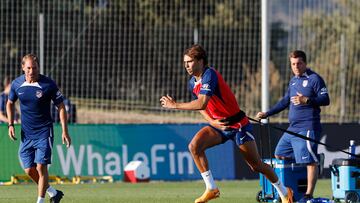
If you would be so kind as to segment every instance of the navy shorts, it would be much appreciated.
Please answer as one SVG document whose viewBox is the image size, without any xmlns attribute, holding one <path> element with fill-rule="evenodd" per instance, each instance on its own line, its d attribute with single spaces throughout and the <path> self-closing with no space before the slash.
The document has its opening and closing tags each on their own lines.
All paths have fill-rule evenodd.
<svg viewBox="0 0 360 203">
<path fill-rule="evenodd" d="M 54 137 L 53 136 L 53 128 L 48 128 L 50 129 L 45 131 L 42 133 L 46 133 L 50 134 L 47 137 L 41 136 L 43 138 L 35 139 L 30 139 L 22 138 L 21 141 L 19 149 L 19 156 L 23 169 L 30 168 L 36 166 L 36 164 L 51 164 L 51 160 L 53 141 Z"/>
<path fill-rule="evenodd" d="M 295 136 L 287 133 L 284 133 L 278 143 L 275 151 L 275 155 L 279 156 L 284 157 L 295 159 L 296 163 L 303 163 L 307 164 L 312 163 L 318 163 L 318 156 L 317 152 L 318 144 L 315 143 Z M 321 133 L 317 131 L 308 130 L 308 131 L 297 132 L 297 133 L 305 136 L 319 141 Z"/>
<path fill-rule="evenodd" d="M 235 142 L 238 146 L 243 144 L 248 141 L 254 141 L 255 139 L 252 132 L 252 126 L 250 123 L 246 125 L 239 129 L 236 129 L 227 131 L 223 131 L 216 128 L 210 125 L 210 126 L 218 132 L 222 137 L 222 143 L 224 143 L 229 140 L 231 140 Z"/>
</svg>

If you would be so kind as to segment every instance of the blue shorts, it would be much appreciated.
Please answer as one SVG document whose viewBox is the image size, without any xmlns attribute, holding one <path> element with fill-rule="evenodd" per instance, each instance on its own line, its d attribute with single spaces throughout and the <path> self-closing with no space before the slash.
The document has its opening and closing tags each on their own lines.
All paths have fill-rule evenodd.
<svg viewBox="0 0 360 203">
<path fill-rule="evenodd" d="M 275 151 L 275 155 L 279 156 L 284 157 L 295 159 L 296 163 L 303 163 L 307 164 L 314 163 L 318 163 L 318 156 L 317 152 L 318 144 L 315 143 L 295 136 L 287 133 L 284 133 L 278 143 Z M 320 131 L 316 131 L 308 130 L 309 131 L 296 132 L 299 134 L 319 141 L 321 135 Z"/>
<path fill-rule="evenodd" d="M 218 132 L 222 137 L 222 143 L 224 143 L 229 140 L 231 140 L 235 142 L 238 146 L 243 144 L 248 141 L 254 141 L 255 139 L 253 135 L 252 134 L 252 126 L 250 123 L 246 125 L 239 129 L 236 129 L 227 131 L 223 131 L 213 127 L 213 126 L 209 125 Z"/>
<path fill-rule="evenodd" d="M 40 136 L 43 138 L 35 139 L 27 139 L 22 136 L 22 137 L 19 149 L 19 156 L 23 169 L 30 168 L 36 166 L 36 164 L 51 164 L 51 160 L 53 141 L 54 138 L 53 133 L 53 129 L 52 127 L 42 133 L 48 133 L 48 137 Z"/>
</svg>

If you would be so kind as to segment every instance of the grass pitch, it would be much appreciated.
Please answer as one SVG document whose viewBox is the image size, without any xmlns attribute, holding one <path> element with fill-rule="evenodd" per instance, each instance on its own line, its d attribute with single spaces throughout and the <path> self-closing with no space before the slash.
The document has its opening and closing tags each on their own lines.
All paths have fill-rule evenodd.
<svg viewBox="0 0 360 203">
<path fill-rule="evenodd" d="M 195 198 L 201 195 L 204 190 L 204 185 L 202 181 L 194 181 L 188 182 L 155 182 L 134 184 L 118 182 L 120 183 L 90 184 L 68 185 L 54 185 L 55 188 L 63 191 L 65 195 L 62 201 L 64 203 L 96 203 L 100 202 L 117 203 L 189 203 L 194 202 Z M 261 189 L 257 180 L 249 181 L 216 181 L 221 193 L 221 197 L 210 202 L 217 203 L 256 203 L 255 199 L 257 192 Z M 10 202 L 32 203 L 36 202 L 37 198 L 36 185 L 32 184 L 24 185 L 0 186 L 0 203 Z M 330 198 L 332 193 L 331 190 L 331 183 L 329 179 L 319 180 L 315 192 L 315 197 L 323 197 Z M 50 202 L 48 196 L 46 196 L 46 202 Z"/>
</svg>

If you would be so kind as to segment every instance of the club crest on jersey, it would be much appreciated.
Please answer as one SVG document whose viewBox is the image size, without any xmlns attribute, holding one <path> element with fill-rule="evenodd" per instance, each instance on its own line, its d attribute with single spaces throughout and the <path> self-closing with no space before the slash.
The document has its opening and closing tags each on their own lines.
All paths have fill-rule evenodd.
<svg viewBox="0 0 360 203">
<path fill-rule="evenodd" d="M 302 84 L 303 87 L 306 87 L 308 84 L 308 80 L 304 80 Z"/>
<path fill-rule="evenodd" d="M 208 84 L 203 84 L 201 88 L 203 90 L 210 91 L 210 85 Z"/>
<path fill-rule="evenodd" d="M 41 90 L 37 90 L 36 92 L 36 96 L 37 98 L 41 98 L 43 96 L 43 92 Z"/>
</svg>

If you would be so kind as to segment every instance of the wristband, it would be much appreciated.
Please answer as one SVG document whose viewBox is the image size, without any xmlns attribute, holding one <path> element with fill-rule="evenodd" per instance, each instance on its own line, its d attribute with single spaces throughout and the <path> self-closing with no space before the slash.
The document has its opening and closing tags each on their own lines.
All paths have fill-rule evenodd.
<svg viewBox="0 0 360 203">
<path fill-rule="evenodd" d="M 10 124 L 8 124 L 8 128 L 11 126 L 15 127 L 14 126 L 14 124 L 12 123 Z"/>
</svg>

